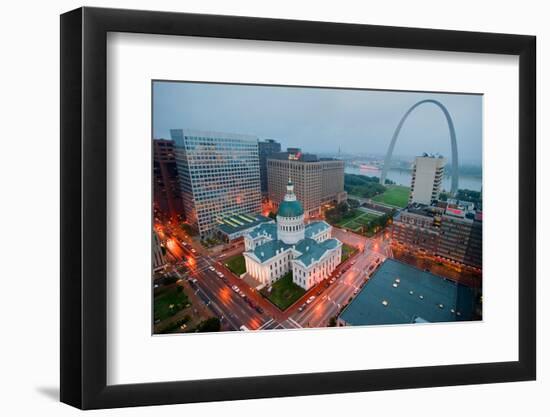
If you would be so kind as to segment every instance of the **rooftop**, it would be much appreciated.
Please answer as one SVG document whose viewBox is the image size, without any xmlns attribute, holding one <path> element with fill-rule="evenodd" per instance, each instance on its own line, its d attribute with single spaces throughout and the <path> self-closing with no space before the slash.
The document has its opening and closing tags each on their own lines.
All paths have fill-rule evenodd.
<svg viewBox="0 0 550 417">
<path fill-rule="evenodd" d="M 273 239 L 277 239 L 277 224 L 273 221 L 263 223 L 259 225 L 252 230 L 247 234 L 254 239 L 260 236 L 267 236 Z"/>
<path fill-rule="evenodd" d="M 280 253 L 281 250 L 285 251 L 286 250 L 293 246 L 292 245 L 286 244 L 280 240 L 271 240 L 258 246 L 252 251 L 254 254 L 262 263 Z"/>
<path fill-rule="evenodd" d="M 309 223 L 306 227 L 305 232 L 305 237 L 310 238 L 311 238 L 321 232 L 328 229 L 330 225 L 324 221 L 317 221 Z"/>
<path fill-rule="evenodd" d="M 475 308 L 475 297 L 471 289 L 467 287 L 392 259 L 388 259 L 379 268 L 339 317 L 349 325 L 371 325 L 400 324 L 424 322 L 446 322 L 472 320 Z"/>
<path fill-rule="evenodd" d="M 318 260 L 329 250 L 333 249 L 337 247 L 339 243 L 339 241 L 335 239 L 329 239 L 319 243 L 314 240 L 309 238 L 305 238 L 296 245 L 296 250 L 302 254 L 295 259 L 302 262 L 306 267 L 310 265 L 314 262 Z"/>
<path fill-rule="evenodd" d="M 257 226 L 273 220 L 269 218 L 258 214 L 240 214 L 226 217 L 220 220 L 218 227 L 219 230 L 228 235 L 243 231 Z"/>
<path fill-rule="evenodd" d="M 301 253 L 296 259 L 302 262 L 305 266 L 309 266 L 314 262 L 322 257 L 326 251 L 336 248 L 340 242 L 336 239 L 328 239 L 320 243 L 310 238 L 306 238 L 294 245 L 287 244 L 280 240 L 272 240 L 258 246 L 252 251 L 254 254 L 262 263 L 280 253 L 294 247 L 295 250 Z"/>
</svg>

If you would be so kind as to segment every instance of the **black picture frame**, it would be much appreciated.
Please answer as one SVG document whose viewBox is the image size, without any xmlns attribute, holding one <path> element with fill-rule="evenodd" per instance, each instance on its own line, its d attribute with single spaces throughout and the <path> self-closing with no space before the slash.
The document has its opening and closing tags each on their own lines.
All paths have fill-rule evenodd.
<svg viewBox="0 0 550 417">
<path fill-rule="evenodd" d="M 79 408 L 88 409 L 275 397 L 532 380 L 536 378 L 536 132 L 536 38 L 531 36 L 273 19 L 96 8 L 84 7 L 61 15 L 61 310 L 61 401 Z M 107 386 L 107 261 L 107 121 L 106 98 L 107 89 L 106 50 L 108 32 L 122 32 L 278 41 L 515 55 L 519 56 L 519 294 L 519 361 L 506 362 L 267 376 Z"/>
</svg>

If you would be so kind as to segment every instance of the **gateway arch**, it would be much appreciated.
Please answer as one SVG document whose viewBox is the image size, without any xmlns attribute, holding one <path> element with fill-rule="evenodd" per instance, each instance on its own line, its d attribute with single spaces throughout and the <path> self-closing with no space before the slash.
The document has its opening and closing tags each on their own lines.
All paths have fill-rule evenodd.
<svg viewBox="0 0 550 417">
<path fill-rule="evenodd" d="M 418 102 L 409 108 L 398 124 L 394 133 L 385 158 L 382 173 L 380 179 L 380 184 L 384 185 L 395 145 L 397 139 L 404 123 L 414 109 L 423 104 L 430 103 L 436 105 L 443 113 L 446 119 L 448 125 L 451 144 L 452 160 L 452 166 L 451 173 L 452 177 L 451 188 L 451 194 L 454 195 L 458 192 L 458 155 L 456 137 L 453 121 L 446 107 L 439 101 L 431 99 L 426 99 Z"/>
</svg>

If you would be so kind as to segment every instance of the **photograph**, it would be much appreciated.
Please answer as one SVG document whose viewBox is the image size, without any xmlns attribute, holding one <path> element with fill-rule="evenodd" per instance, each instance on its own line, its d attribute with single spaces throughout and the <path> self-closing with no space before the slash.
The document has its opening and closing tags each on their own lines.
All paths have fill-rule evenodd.
<svg viewBox="0 0 550 417">
<path fill-rule="evenodd" d="M 436 92 L 199 82 L 180 80 L 152 80 L 152 334 L 180 334 L 237 331 L 297 330 L 354 326 L 430 324 L 482 320 L 483 152 L 483 95 L 475 92 Z"/>
</svg>

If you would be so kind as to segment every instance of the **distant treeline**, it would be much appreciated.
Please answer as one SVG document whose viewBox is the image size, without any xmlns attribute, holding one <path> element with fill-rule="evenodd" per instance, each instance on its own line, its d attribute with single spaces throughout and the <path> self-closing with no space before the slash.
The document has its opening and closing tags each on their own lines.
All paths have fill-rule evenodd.
<svg viewBox="0 0 550 417">
<path fill-rule="evenodd" d="M 473 164 L 464 164 L 458 166 L 458 175 L 468 176 L 481 177 L 482 175 L 482 166 Z M 412 167 L 410 163 L 402 161 L 398 161 L 394 164 L 393 162 L 390 169 L 396 169 L 406 171 L 412 171 Z M 445 170 L 447 174 L 451 174 L 452 166 L 450 162 L 445 165 Z"/>
<path fill-rule="evenodd" d="M 480 209 L 482 208 L 482 193 L 478 191 L 463 189 L 459 189 L 456 194 L 455 198 L 461 201 L 471 202 L 474 203 L 477 208 Z M 440 200 L 446 201 L 450 197 L 448 193 L 440 193 Z"/>
</svg>

